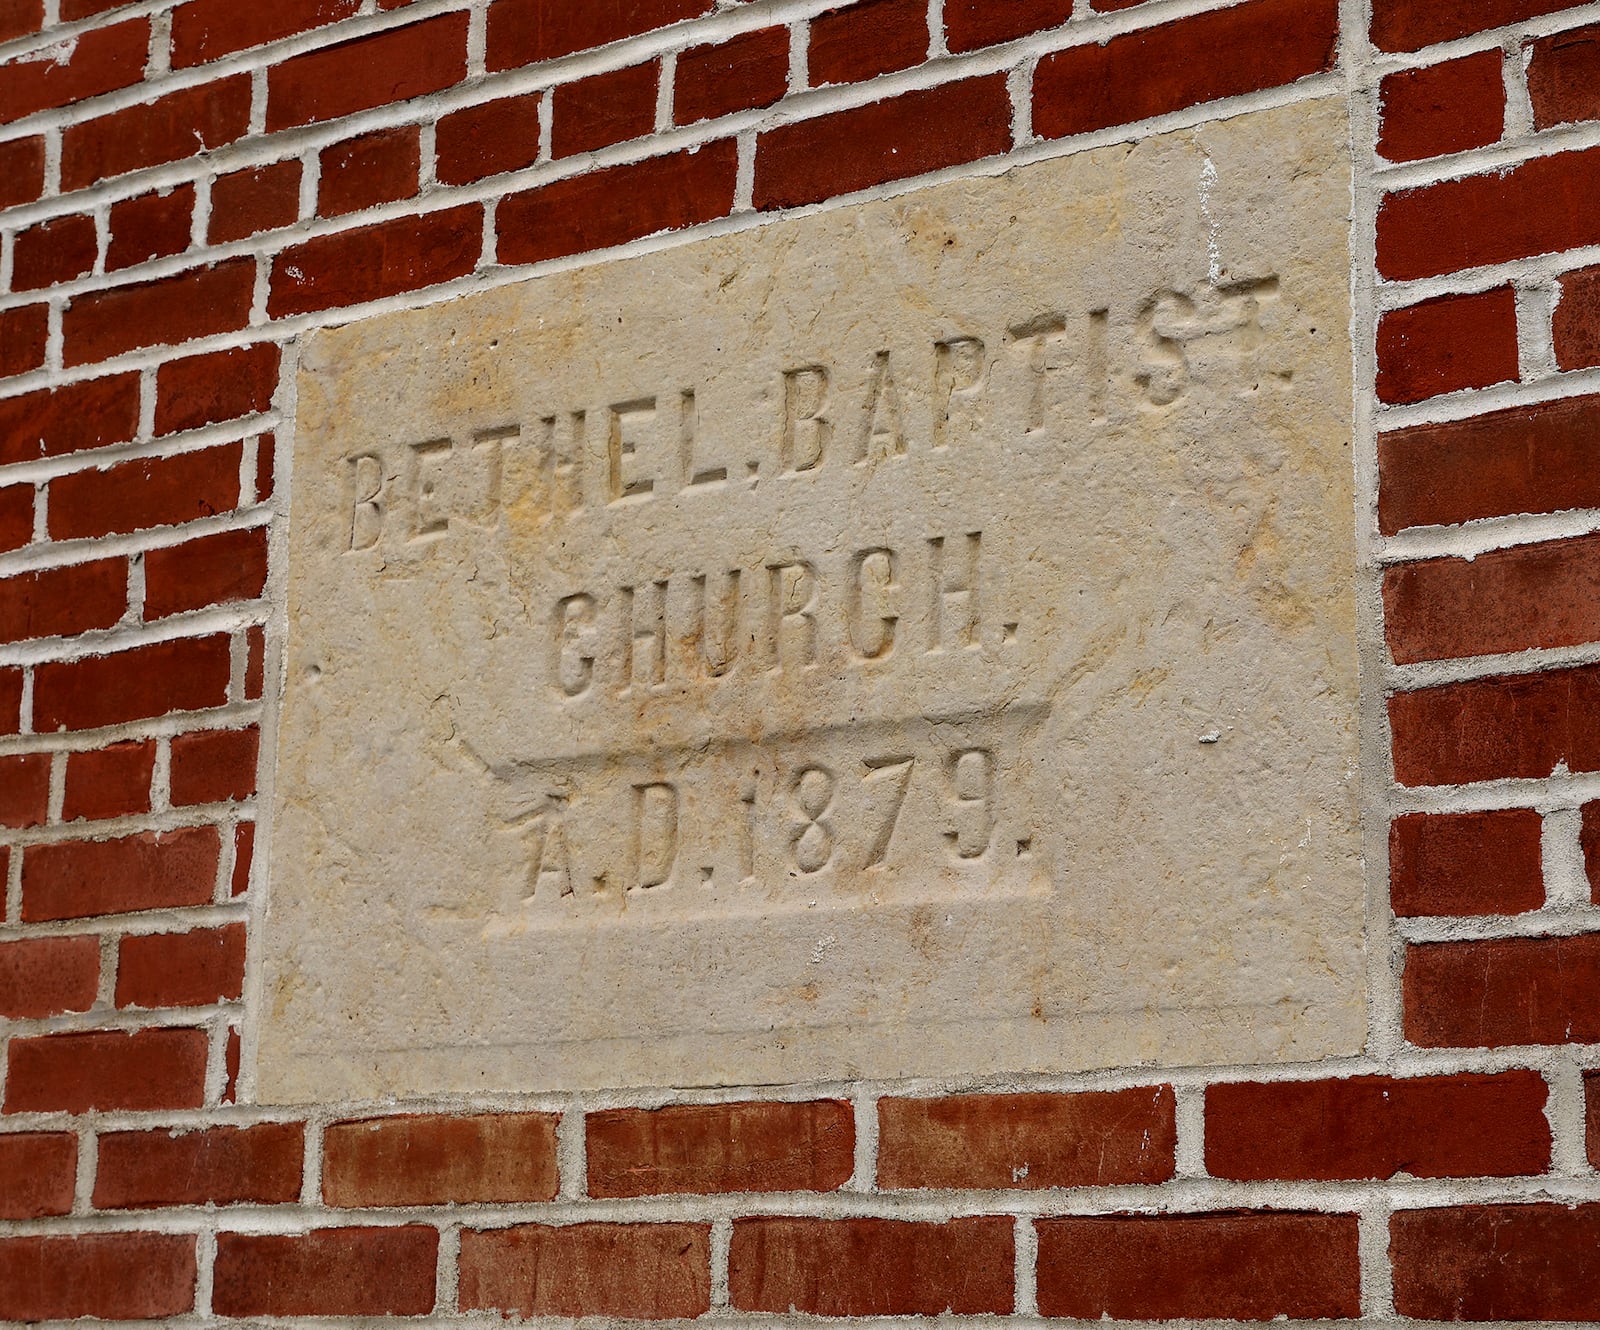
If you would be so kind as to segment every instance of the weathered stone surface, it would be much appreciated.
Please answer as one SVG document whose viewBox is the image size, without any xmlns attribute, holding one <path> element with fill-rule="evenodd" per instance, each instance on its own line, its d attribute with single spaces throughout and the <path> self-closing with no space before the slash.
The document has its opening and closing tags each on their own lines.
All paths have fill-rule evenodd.
<svg viewBox="0 0 1600 1330">
<path fill-rule="evenodd" d="M 445 1090 L 709 1084 L 1315 1057 L 1357 1050 L 1363 1034 L 1347 265 L 1349 173 L 1343 108 L 1329 102 L 1285 108 L 570 272 L 311 336 L 302 354 L 293 474 L 288 676 L 279 737 L 258 1095 L 273 1100 Z"/>
</svg>

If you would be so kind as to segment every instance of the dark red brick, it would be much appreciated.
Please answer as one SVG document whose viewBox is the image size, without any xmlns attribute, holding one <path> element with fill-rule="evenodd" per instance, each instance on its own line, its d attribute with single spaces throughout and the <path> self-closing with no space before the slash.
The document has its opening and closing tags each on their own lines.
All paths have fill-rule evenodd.
<svg viewBox="0 0 1600 1330">
<path fill-rule="evenodd" d="M 125 615 L 128 601 L 128 572 L 126 559 L 110 558 L 0 578 L 0 642 L 14 642 L 44 637 L 69 636 L 113 626 Z M 4 807 L 4 796 L 0 793 L 0 808 Z"/>
<path fill-rule="evenodd" d="M 1480 293 L 1440 297 L 1382 315 L 1377 334 L 1377 390 L 1380 401 L 1392 404 L 1414 403 L 1438 394 L 1518 380 L 1519 370 L 1515 293 L 1509 286 Z"/>
<path fill-rule="evenodd" d="M 48 802 L 51 755 L 46 753 L 0 756 L 0 827 L 24 828 L 42 824 L 46 819 Z"/>
<path fill-rule="evenodd" d="M 63 59 L 51 48 L 0 66 L 0 123 L 7 123 L 43 110 L 64 106 L 141 82 L 147 61 L 150 29 L 148 18 L 139 18 L 81 34 Z"/>
<path fill-rule="evenodd" d="M 267 132 L 334 119 L 364 110 L 427 95 L 457 84 L 466 76 L 467 13 L 456 11 L 293 57 L 268 71 Z"/>
<path fill-rule="evenodd" d="M 27 847 L 22 864 L 22 919 L 29 923 L 207 903 L 213 898 L 220 846 L 216 827 L 194 827 L 161 833 L 147 832 L 112 840 L 52 843 Z"/>
<path fill-rule="evenodd" d="M 44 27 L 45 13 L 43 0 L 0 0 L 0 42 L 39 32 Z"/>
<path fill-rule="evenodd" d="M 497 210 L 499 261 L 506 264 L 530 264 L 557 257 L 604 249 L 655 233 L 692 226 L 727 215 L 733 205 L 737 160 L 734 141 L 722 140 L 700 148 L 579 175 L 506 197 Z"/>
<path fill-rule="evenodd" d="M 74 1202 L 78 1137 L 71 1132 L 0 1134 L 0 1220 L 23 1220 L 68 1213 Z"/>
<path fill-rule="evenodd" d="M 23 547 L 31 542 L 34 523 L 34 487 L 26 483 L 0 488 L 0 551 L 7 551 Z"/>
<path fill-rule="evenodd" d="M 732 1306 L 739 1311 L 788 1312 L 826 1316 L 1009 1314 L 1013 1309 L 1014 1267 L 1013 1221 L 1004 1217 L 959 1218 L 941 1224 L 875 1219 L 757 1218 L 735 1219 L 729 1258 L 729 1285 Z"/>
<path fill-rule="evenodd" d="M 107 252 L 106 271 L 114 271 L 154 259 L 181 253 L 189 247 L 192 229 L 195 194 L 193 185 L 185 185 L 163 193 L 153 193 L 117 201 L 110 208 L 110 240 Z"/>
<path fill-rule="evenodd" d="M 468 276 L 475 268 L 482 249 L 482 204 L 470 204 L 415 217 L 407 217 L 309 240 L 281 252 L 273 262 L 269 311 L 274 318 L 366 302 Z"/>
<path fill-rule="evenodd" d="M 48 306 L 43 304 L 14 307 L 0 312 L 0 378 L 20 375 L 44 366 L 48 332 Z"/>
<path fill-rule="evenodd" d="M 236 509 L 239 499 L 240 443 L 232 443 L 166 457 L 142 458 L 98 470 L 72 472 L 50 481 L 48 518 L 51 537 L 58 540 L 96 537 L 188 522 Z"/>
<path fill-rule="evenodd" d="M 145 553 L 145 618 L 152 621 L 169 615 L 229 602 L 254 600 L 262 594 L 267 574 L 268 553 L 266 527 L 224 532 Z"/>
<path fill-rule="evenodd" d="M 1346 1180 L 1390 1178 L 1403 1173 L 1415 1177 L 1505 1177 L 1546 1173 L 1551 1161 L 1551 1133 L 1543 1110 L 1549 1093 L 1542 1077 L 1529 1070 L 1491 1075 L 1457 1075 L 1410 1078 L 1359 1076 L 1339 1080 L 1215 1084 L 1206 1090 L 1206 1169 L 1214 1177 L 1248 1180 Z"/>
<path fill-rule="evenodd" d="M 321 153 L 317 214 L 324 217 L 343 215 L 416 195 L 420 180 L 420 129 L 412 125 L 379 130 L 330 146 Z"/>
<path fill-rule="evenodd" d="M 1600 934 L 1552 938 L 1516 938 L 1413 946 L 1407 949 L 1402 989 L 1405 1033 L 1409 1042 L 1428 1047 L 1495 1047 L 1530 1044 L 1551 1045 L 1600 1042 Z"/>
<path fill-rule="evenodd" d="M 568 0 L 493 0 L 488 11 L 487 44 L 487 66 L 491 73 L 594 48 L 625 38 L 712 12 L 716 0 L 594 0 L 590 3 L 573 4 Z"/>
<path fill-rule="evenodd" d="M 878 1186 L 882 1188 L 953 1188 L 1016 1189 L 1158 1183 L 1173 1177 L 1176 1133 L 1174 1099 L 1171 1087 L 1159 1086 L 1101 1093 L 978 1094 L 924 1099 L 880 1099 Z"/>
<path fill-rule="evenodd" d="M 867 0 L 822 12 L 811 20 L 808 47 L 809 82 L 815 86 L 863 81 L 924 62 L 929 49 L 928 6 L 920 0 Z"/>
<path fill-rule="evenodd" d="M 42 196 L 44 184 L 45 152 L 43 136 L 5 141 L 0 144 L 0 208 L 7 208 L 35 201 Z"/>
<path fill-rule="evenodd" d="M 1414 280 L 1600 242 L 1600 209 L 1593 208 L 1593 200 L 1600 192 L 1600 148 L 1536 158 L 1510 169 L 1445 181 L 1387 195 L 1377 219 L 1377 250 L 1380 275 L 1393 280 Z"/>
<path fill-rule="evenodd" d="M 93 1202 L 97 1209 L 138 1209 L 182 1205 L 295 1202 L 300 1196 L 305 1134 L 301 1123 L 264 1123 L 247 1127 L 215 1127 L 181 1133 L 170 1130 L 111 1132 L 100 1135 Z"/>
<path fill-rule="evenodd" d="M 1586 1071 L 1584 1075 L 1586 1106 L 1585 1121 L 1586 1155 L 1591 1167 L 1600 1167 L 1600 1072 Z"/>
<path fill-rule="evenodd" d="M 245 729 L 198 731 L 175 736 L 171 745 L 171 798 L 175 806 L 245 799 L 255 792 L 259 730 L 253 726 Z"/>
<path fill-rule="evenodd" d="M 690 47 L 678 55 L 673 98 L 673 123 L 684 125 L 774 104 L 784 96 L 788 88 L 790 38 L 787 28 L 773 27 L 742 34 L 721 43 Z"/>
<path fill-rule="evenodd" d="M 851 1106 L 839 1100 L 807 1103 L 759 1103 L 670 1106 L 653 1110 L 619 1109 L 587 1116 L 588 1192 L 594 1197 L 629 1197 L 653 1194 L 833 1190 L 848 1180 L 854 1168 L 854 1124 Z"/>
<path fill-rule="evenodd" d="M 197 1265 L 195 1236 L 146 1233 L 94 1233 L 77 1236 L 15 1237 L 0 1239 L 0 1316 L 24 1322 L 93 1316 L 113 1320 L 136 1320 L 177 1315 L 193 1310 Z"/>
<path fill-rule="evenodd" d="M 1400 917 L 1514 914 L 1542 907 L 1545 899 L 1541 849 L 1542 817 L 1533 809 L 1510 809 L 1471 813 L 1407 814 L 1393 819 L 1389 839 L 1391 908 Z"/>
<path fill-rule="evenodd" d="M 100 949 L 97 938 L 84 936 L 32 938 L 0 943 L 0 1017 L 11 1019 L 41 1018 L 68 1012 L 87 1012 L 94 1004 L 98 987 Z M 0 1134 L 0 1147 L 9 1138 Z M 0 1169 L 0 1188 L 4 1188 L 3 1173 Z"/>
<path fill-rule="evenodd" d="M 881 184 L 1004 153 L 1011 148 L 1011 105 L 1004 74 L 996 74 L 911 92 L 859 107 L 783 125 L 759 135 L 756 149 L 754 203 L 761 210 L 801 206 Z"/>
<path fill-rule="evenodd" d="M 1270 1212 L 1043 1219 L 1038 1222 L 1037 1298 L 1040 1314 L 1092 1320 L 1203 1318 L 1237 1320 L 1355 1317 L 1361 1314 L 1357 1219 L 1355 1215 Z"/>
<path fill-rule="evenodd" d="M 64 820 L 114 818 L 149 811 L 156 744 L 150 740 L 134 740 L 111 745 L 106 748 L 68 754 L 62 816 Z"/>
<path fill-rule="evenodd" d="M 564 1226 L 525 1225 L 488 1231 L 464 1230 L 461 1235 L 459 1300 L 462 1311 L 496 1310 L 518 1316 L 607 1316 L 640 1319 L 692 1318 L 708 1311 L 710 1288 L 709 1225 L 685 1223 L 629 1224 L 584 1223 Z"/>
<path fill-rule="evenodd" d="M 211 209 L 208 227 L 208 242 L 218 244 L 241 239 L 292 224 L 299 216 L 301 165 L 298 160 L 287 160 L 260 167 L 243 169 L 217 178 L 212 185 Z"/>
<path fill-rule="evenodd" d="M 1415 51 L 1432 44 L 1464 37 L 1491 28 L 1514 23 L 1565 8 L 1569 0 L 1455 0 L 1447 5 L 1428 0 L 1373 0 L 1371 38 L 1380 49 L 1388 51 Z"/>
<path fill-rule="evenodd" d="M 1567 371 L 1600 366 L 1600 266 L 1567 273 L 1560 281 L 1560 300 L 1555 309 L 1552 330 L 1558 368 Z"/>
<path fill-rule="evenodd" d="M 42 289 L 66 282 L 90 272 L 98 255 L 98 241 L 94 218 L 84 214 L 73 214 L 42 223 L 18 232 L 14 240 L 12 289 L 18 291 Z"/>
<path fill-rule="evenodd" d="M 213 151 L 243 137 L 248 131 L 251 100 L 251 77 L 241 74 L 176 92 L 65 128 L 62 149 L 62 188 L 78 190 L 103 179 Z"/>
<path fill-rule="evenodd" d="M 441 184 L 458 185 L 532 166 L 538 159 L 540 134 L 539 117 L 540 94 L 533 93 L 496 100 L 448 114 L 438 121 L 435 139 L 435 176 Z"/>
<path fill-rule="evenodd" d="M 158 370 L 156 388 L 155 431 L 161 435 L 268 411 L 278 382 L 280 351 L 276 344 L 268 343 L 166 362 Z"/>
<path fill-rule="evenodd" d="M 1590 885 L 1591 903 L 1600 904 L 1600 801 L 1592 801 L 1581 806 L 1580 847 L 1584 860 L 1586 877 Z"/>
<path fill-rule="evenodd" d="M 327 1128 L 324 1140 L 322 1196 L 328 1205 L 344 1207 L 532 1202 L 552 1200 L 556 1193 L 555 1116 L 543 1114 L 487 1114 L 472 1116 L 405 1116 L 336 1123 Z"/>
<path fill-rule="evenodd" d="M 654 126 L 660 66 L 653 62 L 595 75 L 557 86 L 552 93 L 552 155 L 557 158 L 594 150 L 652 133 Z"/>
<path fill-rule="evenodd" d="M 1390 1219 L 1390 1247 L 1396 1311 L 1402 1316 L 1441 1321 L 1600 1320 L 1600 1205 L 1527 1204 L 1471 1206 L 1397 1212 Z"/>
<path fill-rule="evenodd" d="M 235 826 L 235 857 L 230 892 L 233 897 L 243 895 L 248 889 L 252 864 L 255 828 L 253 823 L 244 822 Z"/>
<path fill-rule="evenodd" d="M 1505 94 L 1502 53 L 1497 48 L 1419 69 L 1405 70 L 1385 76 L 1380 87 L 1382 114 L 1378 151 L 1390 161 L 1412 161 L 1487 145 L 1498 141 L 1504 132 Z"/>
<path fill-rule="evenodd" d="M 154 1028 L 135 1032 L 109 1031 L 13 1038 L 9 1043 L 4 1112 L 72 1112 L 196 1108 L 203 1102 L 208 1037 L 204 1029 Z"/>
<path fill-rule="evenodd" d="M 1600 25 L 1591 25 L 1541 39 L 1533 43 L 1528 58 L 1527 77 L 1536 128 L 1541 130 L 1560 124 L 1600 119 Z"/>
<path fill-rule="evenodd" d="M 422 1315 L 434 1310 L 438 1230 L 428 1226 L 320 1229 L 300 1235 L 256 1235 L 226 1232 L 218 1234 L 212 1308 L 221 1316 L 335 1316 Z"/>
<path fill-rule="evenodd" d="M 0 669 L 0 733 L 13 734 L 18 732 L 23 679 L 23 672 L 20 668 Z"/>
<path fill-rule="evenodd" d="M 244 924 L 234 924 L 214 929 L 199 929 L 184 933 L 126 935 L 120 942 L 115 1002 L 118 1007 L 171 1008 L 208 1005 L 241 997 L 245 956 Z"/>
<path fill-rule="evenodd" d="M 194 0 L 177 6 L 172 13 L 172 67 L 183 69 L 239 51 L 317 29 L 353 15 L 359 10 L 359 0 L 276 0 L 269 4 L 241 4 L 236 0 Z"/>
<path fill-rule="evenodd" d="M 1072 16 L 1073 0 L 945 0 L 944 21 L 947 49 L 958 53 L 1010 40 L 1065 23 Z"/>
<path fill-rule="evenodd" d="M 0 400 L 0 465 L 54 456 L 121 443 L 132 439 L 137 429 L 139 406 L 139 375 L 119 374 L 52 389 L 44 389 Z"/>
<path fill-rule="evenodd" d="M 255 283 L 255 260 L 239 258 L 177 275 L 78 296 L 68 308 L 63 318 L 65 363 L 70 366 L 99 361 L 145 346 L 182 343 L 197 338 L 240 330 L 248 324 Z"/>
</svg>

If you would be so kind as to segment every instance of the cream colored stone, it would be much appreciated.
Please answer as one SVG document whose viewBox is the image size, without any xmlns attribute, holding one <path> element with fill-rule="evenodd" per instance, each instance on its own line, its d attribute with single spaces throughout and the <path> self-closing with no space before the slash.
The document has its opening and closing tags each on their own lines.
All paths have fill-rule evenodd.
<svg viewBox="0 0 1600 1330">
<path fill-rule="evenodd" d="M 1289 107 L 556 275 L 311 336 L 302 355 L 292 488 L 288 671 L 279 742 L 257 1093 L 274 1102 L 434 1091 L 728 1084 L 1313 1058 L 1363 1044 L 1362 878 L 1358 838 L 1346 120 L 1337 101 Z"/>
</svg>

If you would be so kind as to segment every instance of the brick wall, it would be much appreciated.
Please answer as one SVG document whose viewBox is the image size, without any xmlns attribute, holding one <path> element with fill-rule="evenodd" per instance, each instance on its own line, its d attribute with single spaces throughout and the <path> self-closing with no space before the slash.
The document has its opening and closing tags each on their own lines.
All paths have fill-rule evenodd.
<svg viewBox="0 0 1600 1330">
<path fill-rule="evenodd" d="M 1147 1318 L 1600 1319 L 1600 213 L 1600 8 L 1522 0 L 441 0 L 0 0 L 0 652 L 0 1319 L 423 1315 L 693 1317 L 758 1312 Z M 1363 563 L 1371 1008 L 1367 1053 L 1335 1064 L 1140 1069 L 992 1085 L 848 1083 L 724 1095 L 560 1096 L 255 1110 L 240 1079 L 259 774 L 282 652 L 271 610 L 283 581 L 280 423 L 301 331 L 361 312 L 436 300 L 666 232 L 718 229 L 936 172 L 961 174 L 1326 94 L 1348 96 L 1355 123 L 1358 544 Z"/>
</svg>

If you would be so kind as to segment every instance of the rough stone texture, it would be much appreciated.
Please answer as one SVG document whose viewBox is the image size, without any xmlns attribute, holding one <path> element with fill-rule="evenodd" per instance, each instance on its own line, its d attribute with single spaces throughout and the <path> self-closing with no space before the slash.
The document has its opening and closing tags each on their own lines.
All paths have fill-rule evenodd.
<svg viewBox="0 0 1600 1330">
<path fill-rule="evenodd" d="M 302 353 L 292 498 L 287 686 L 280 736 L 257 1092 L 269 1101 L 364 1097 L 401 1092 L 727 1083 L 1314 1058 L 1362 1046 L 1362 889 L 1357 838 L 1346 116 L 1331 100 L 1285 108 L 571 272 L 308 336 Z"/>
</svg>

